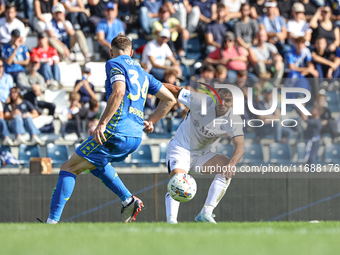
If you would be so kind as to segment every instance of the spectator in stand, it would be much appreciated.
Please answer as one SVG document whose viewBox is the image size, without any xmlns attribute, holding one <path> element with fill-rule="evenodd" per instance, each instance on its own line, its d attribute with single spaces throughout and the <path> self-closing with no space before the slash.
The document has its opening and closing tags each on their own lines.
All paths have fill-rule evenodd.
<svg viewBox="0 0 340 255">
<path fill-rule="evenodd" d="M 113 2 L 114 3 L 114 7 L 115 17 L 117 17 L 118 13 L 118 1 L 116 0 L 89 0 L 88 3 L 90 10 L 90 14 L 89 23 L 91 30 L 94 34 L 98 23 L 104 18 L 105 18 L 105 14 L 104 13 L 106 4 L 109 2 Z"/>
<path fill-rule="evenodd" d="M 125 32 L 123 24 L 119 19 L 117 19 L 116 13 L 114 10 L 115 6 L 113 2 L 108 2 L 105 7 L 105 12 L 104 10 L 105 18 L 100 21 L 97 26 L 96 30 L 96 34 L 98 38 L 98 42 L 100 45 L 100 52 L 102 57 L 107 60 L 111 59 L 110 48 L 111 50 L 111 42 L 117 35 L 121 34 L 125 34 Z"/>
<path fill-rule="evenodd" d="M 305 11 L 304 5 L 301 3 L 297 2 L 293 4 L 292 9 L 292 13 L 293 19 L 291 19 L 287 24 L 288 40 L 289 46 L 290 44 L 293 48 L 294 46 L 294 40 L 298 37 L 304 37 L 306 41 L 306 45 L 309 46 L 311 39 L 312 35 L 312 31 L 310 28 L 309 23 L 306 22 Z"/>
<path fill-rule="evenodd" d="M 73 92 L 78 93 L 79 93 L 81 97 L 80 99 L 80 103 L 84 104 L 88 103 L 91 99 L 96 99 L 96 97 L 93 84 L 89 82 L 89 78 L 91 75 L 91 70 L 90 68 L 85 66 L 82 71 L 82 80 L 77 80 L 75 84 L 75 86 Z"/>
<path fill-rule="evenodd" d="M 38 71 L 44 78 L 48 86 L 50 85 L 52 81 L 55 81 L 60 82 L 60 72 L 59 63 L 60 61 L 59 56 L 57 52 L 54 48 L 49 45 L 47 34 L 44 32 L 39 34 L 38 35 L 38 47 L 32 49 L 32 55 L 36 55 L 40 60 L 40 68 Z"/>
<path fill-rule="evenodd" d="M 13 79 L 11 75 L 5 73 L 4 70 L 4 63 L 2 59 L 0 57 L 0 104 L 3 103 L 3 104 L 9 102 L 10 89 L 14 86 L 13 81 Z"/>
<path fill-rule="evenodd" d="M 5 0 L 0 0 L 0 16 L 2 16 L 5 11 L 6 7 L 6 3 Z"/>
<path fill-rule="evenodd" d="M 312 62 L 312 58 L 310 50 L 306 47 L 305 43 L 305 39 L 302 37 L 298 37 L 300 38 L 295 39 L 295 48 L 291 52 L 287 53 L 286 57 L 286 61 L 288 65 L 290 72 L 287 77 L 288 78 L 286 81 L 285 86 L 290 87 L 298 87 L 307 89 L 311 92 L 311 87 L 309 82 L 307 78 L 313 78 L 311 77 L 317 78 L 319 75 Z M 290 93 L 286 96 L 294 98 L 297 94 Z M 317 84 L 313 84 L 316 86 L 313 90 L 313 92 L 318 91 Z"/>
<path fill-rule="evenodd" d="M 248 88 L 246 87 L 251 87 L 251 84 L 249 84 L 248 75 L 248 74 L 247 70 L 239 70 L 237 73 L 237 83 L 236 81 L 237 86 L 241 88 L 242 90 L 244 87 Z"/>
<path fill-rule="evenodd" d="M 187 21 L 188 13 L 190 13 L 192 7 L 190 5 L 188 0 L 166 0 L 164 4 L 165 5 L 168 7 L 171 13 L 172 17 L 173 17 L 179 20 L 180 23 L 183 28 L 187 28 Z"/>
<path fill-rule="evenodd" d="M 216 65 L 221 64 L 225 65 L 228 71 L 228 78 L 229 82 L 235 82 L 237 77 L 237 70 L 247 70 L 247 58 L 244 51 L 242 47 L 235 45 L 235 35 L 231 31 L 227 31 L 225 35 L 223 42 L 222 47 L 217 49 L 213 52 L 208 55 L 204 61 L 205 64 L 211 64 Z M 249 77 L 255 77 L 255 75 L 248 73 Z"/>
<path fill-rule="evenodd" d="M 214 77 L 215 77 L 216 70 L 213 65 L 210 64 L 204 65 L 200 68 L 200 73 L 191 77 L 187 90 L 188 89 L 196 91 L 198 87 L 202 86 L 198 83 L 198 82 L 210 84 L 212 85 Z"/>
<path fill-rule="evenodd" d="M 89 23 L 88 19 L 91 15 L 90 11 L 86 9 L 83 0 L 61 0 L 66 12 L 66 19 L 70 21 L 76 30 L 80 30 L 80 29 L 85 33 L 89 33 L 90 31 Z"/>
<path fill-rule="evenodd" d="M 317 11 L 310 21 L 310 26 L 313 30 L 311 43 L 314 44 L 316 40 L 317 37 L 321 36 L 325 38 L 326 38 L 327 44 L 327 49 L 331 52 L 335 52 L 340 43 L 340 32 L 339 28 L 335 26 L 331 19 L 331 10 L 329 6 L 324 6 L 326 7 L 321 7 L 317 9 Z"/>
<path fill-rule="evenodd" d="M 308 0 L 300 0 L 300 3 L 304 6 L 305 10 L 305 16 L 307 21 L 309 22 L 313 15 L 316 13 L 317 9 L 316 5 L 312 2 L 311 2 Z"/>
<path fill-rule="evenodd" d="M 41 74 L 37 73 L 40 67 L 40 58 L 36 55 L 32 54 L 29 65 L 28 66 L 28 70 L 24 72 L 22 72 L 18 74 L 17 85 L 22 91 L 30 91 L 32 90 L 32 86 L 37 84 L 38 85 L 44 90 L 46 89 L 46 84 L 44 79 Z"/>
<path fill-rule="evenodd" d="M 247 0 L 224 0 L 220 1 L 226 6 L 227 15 L 226 16 L 226 21 L 227 21 L 230 28 L 232 29 L 234 28 L 234 24 L 237 20 L 241 19 L 242 15 L 241 10 L 241 5 L 247 2 L 245 1 Z"/>
<path fill-rule="evenodd" d="M 88 115 L 88 108 L 83 107 L 80 103 L 80 99 L 81 97 L 79 93 L 73 92 L 72 92 L 70 96 L 70 107 L 66 109 L 62 112 L 62 115 L 67 117 L 67 120 L 74 120 L 76 125 L 75 126 L 75 130 L 78 137 L 79 142 L 80 141 L 85 139 L 85 134 L 83 134 L 82 129 L 82 120 L 83 120 L 87 121 Z M 67 130 L 71 129 L 72 125 L 72 123 L 67 122 L 65 128 Z"/>
<path fill-rule="evenodd" d="M 155 39 L 157 38 L 157 34 L 164 28 L 170 29 L 171 35 L 170 39 L 168 43 L 172 52 L 177 53 L 178 57 L 180 58 L 184 56 L 185 54 L 184 47 L 185 41 L 186 41 L 190 39 L 190 34 L 185 28 L 184 29 L 176 18 L 172 18 L 170 17 L 171 15 L 170 11 L 166 5 L 163 5 L 159 10 L 159 16 L 158 20 L 153 22 L 152 29 L 153 38 Z"/>
<path fill-rule="evenodd" d="M 179 64 L 176 60 L 170 48 L 167 43 L 170 39 L 170 33 L 169 29 L 162 29 L 158 34 L 157 38 L 147 43 L 144 49 L 141 62 L 143 63 L 147 63 L 148 68 L 147 70 L 157 79 L 164 82 L 164 72 L 169 67 L 165 64 L 165 60 L 168 59 L 170 60 L 172 65 L 176 70 L 179 76 L 181 76 L 182 72 Z"/>
<path fill-rule="evenodd" d="M 327 6 L 331 8 L 332 13 L 331 18 L 332 20 L 338 28 L 340 25 L 340 9 L 339 2 L 336 0 L 325 0 L 325 6 Z"/>
<path fill-rule="evenodd" d="M 188 31 L 191 33 L 195 32 L 195 31 L 200 23 L 200 28 L 199 30 L 204 32 L 207 24 L 208 24 L 217 19 L 217 1 L 215 0 L 191 0 L 190 3 L 192 6 L 192 10 L 188 18 Z"/>
<path fill-rule="evenodd" d="M 223 37 L 226 32 L 228 28 L 227 24 L 225 23 L 226 15 L 226 10 L 225 6 L 221 3 L 217 3 L 217 18 L 216 20 L 209 23 L 205 32 L 205 40 L 207 45 L 206 54 L 208 54 L 216 50 L 216 49 L 221 47 L 223 41 Z"/>
<path fill-rule="evenodd" d="M 22 136 L 24 134 L 27 132 L 29 133 L 33 143 L 37 143 L 41 145 L 44 144 L 37 135 L 41 132 L 34 126 L 33 119 L 39 116 L 39 114 L 35 107 L 28 101 L 23 99 L 20 88 L 16 87 L 12 87 L 10 91 L 10 103 L 7 103 L 4 108 L 5 118 L 8 122 L 9 127 L 11 131 L 15 133 L 16 139 L 16 144 L 26 143 Z"/>
<path fill-rule="evenodd" d="M 35 14 L 31 20 L 30 24 L 34 29 L 36 32 L 40 33 L 44 32 L 46 28 L 46 24 L 52 20 L 52 6 L 57 4 L 59 0 L 34 0 L 34 12 Z"/>
<path fill-rule="evenodd" d="M 291 19 L 292 19 L 292 14 L 291 12 L 293 4 L 298 0 L 278 0 L 277 3 L 277 7 L 280 15 L 286 19 L 287 21 Z"/>
<path fill-rule="evenodd" d="M 258 43 L 249 49 L 249 60 L 258 75 L 268 72 L 271 72 L 273 78 L 275 78 L 273 85 L 278 86 L 284 73 L 284 65 L 282 56 L 278 52 L 277 48 L 272 44 L 267 42 L 268 38 L 267 33 L 263 28 L 257 33 L 257 39 Z"/>
<path fill-rule="evenodd" d="M 6 6 L 5 17 L 1 18 L 0 19 L 0 43 L 2 44 L 6 44 L 11 42 L 11 35 L 12 31 L 16 29 L 21 33 L 19 34 L 24 35 L 25 26 L 24 25 L 21 21 L 16 18 L 17 16 L 17 12 L 14 3 L 8 3 Z"/>
<path fill-rule="evenodd" d="M 257 20 L 260 17 L 264 15 L 266 11 L 265 8 L 264 3 L 265 5 L 265 0 L 250 0 L 249 2 L 251 7 L 250 16 L 252 18 Z"/>
<path fill-rule="evenodd" d="M 19 73 L 21 72 L 25 72 L 25 66 L 29 65 L 30 60 L 30 56 L 27 47 L 23 44 L 23 39 L 20 35 L 20 31 L 16 29 L 12 31 L 11 36 L 12 37 L 11 42 L 2 46 L 2 57 L 4 61 L 5 65 L 5 72 L 9 74 L 13 77 L 14 82 L 17 83 L 17 78 Z"/>
<path fill-rule="evenodd" d="M 221 65 L 221 64 L 216 66 L 216 70 L 215 77 L 217 81 L 217 83 L 225 83 L 227 78 L 228 71 L 226 67 L 224 67 L 226 66 L 225 65 Z"/>
<path fill-rule="evenodd" d="M 97 126 L 99 122 L 99 120 L 104 111 L 105 111 L 107 104 L 104 100 L 100 102 L 95 99 L 91 99 L 85 106 L 87 108 L 89 108 L 88 112 L 88 116 L 89 120 L 88 125 L 89 130 L 88 131 L 89 135 L 93 135 L 92 134 L 94 130 Z"/>
<path fill-rule="evenodd" d="M 236 42 L 241 46 L 248 50 L 252 45 L 252 44 L 256 43 L 255 39 L 257 34 L 259 30 L 259 26 L 256 20 L 253 19 L 249 17 L 250 13 L 250 7 L 249 3 L 242 3 L 240 11 L 242 15 L 240 21 L 236 21 L 234 29 L 236 38 Z"/>
<path fill-rule="evenodd" d="M 10 133 L 7 126 L 6 121 L 4 119 L 4 115 L 2 103 L 0 103 L 0 137 L 2 140 L 1 144 L 5 146 L 13 146 L 14 144 L 11 138 L 10 137 Z"/>
<path fill-rule="evenodd" d="M 160 0 L 142 0 L 141 3 L 139 13 L 139 19 L 141 27 L 142 30 L 145 34 L 150 35 L 152 31 L 152 25 L 155 20 L 156 22 L 159 15 L 159 10 L 162 6 L 164 1 Z"/>
<path fill-rule="evenodd" d="M 313 62 L 317 71 L 318 71 L 321 84 L 320 86 L 326 88 L 324 89 L 332 90 L 336 87 L 339 88 L 339 83 L 336 79 L 340 78 L 340 58 L 333 53 L 327 50 L 327 43 L 325 37 L 318 37 L 316 40 L 314 47 L 315 47 L 312 52 L 312 56 Z M 323 78 L 332 79 L 332 83 L 330 85 L 327 81 L 323 81 Z"/>
<path fill-rule="evenodd" d="M 259 23 L 264 27 L 267 32 L 269 40 L 269 42 L 275 45 L 279 51 L 281 55 L 283 55 L 287 52 L 291 50 L 290 46 L 285 44 L 285 40 L 287 39 L 287 35 L 286 22 L 284 17 L 276 15 L 277 2 L 275 0 L 272 0 L 265 2 L 264 6 L 266 7 L 267 12 L 263 16 L 259 18 Z"/>
<path fill-rule="evenodd" d="M 82 31 L 80 30 L 75 31 L 71 23 L 67 20 L 65 20 L 65 10 L 64 6 L 60 2 L 52 7 L 53 19 L 46 26 L 46 31 L 49 37 L 49 42 L 52 47 L 55 48 L 62 59 L 70 59 L 70 51 L 77 42 L 79 47 L 83 54 L 86 62 L 90 60 L 91 56 L 88 50 L 85 37 Z"/>
</svg>

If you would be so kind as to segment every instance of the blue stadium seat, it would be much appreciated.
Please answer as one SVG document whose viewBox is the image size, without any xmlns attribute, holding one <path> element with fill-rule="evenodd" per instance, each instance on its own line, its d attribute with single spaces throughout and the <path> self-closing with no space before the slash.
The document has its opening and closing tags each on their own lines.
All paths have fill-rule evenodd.
<svg viewBox="0 0 340 255">
<path fill-rule="evenodd" d="M 158 122 L 154 124 L 154 131 L 147 136 L 150 138 L 170 138 L 172 137 L 171 133 L 168 133 L 167 130 L 166 124 L 164 119 L 162 119 L 158 121 Z"/>
<path fill-rule="evenodd" d="M 324 162 L 328 164 L 329 163 L 336 164 L 340 164 L 340 144 L 329 144 L 325 146 L 325 151 Z"/>
<path fill-rule="evenodd" d="M 186 59 L 192 59 L 197 60 L 201 58 L 202 57 L 201 50 L 201 46 L 200 42 L 198 38 L 191 38 L 193 39 L 189 39 L 187 43 L 187 50 Z"/>
<path fill-rule="evenodd" d="M 29 167 L 29 162 L 31 157 L 41 157 L 40 146 L 38 145 L 30 146 L 24 145 L 26 144 L 21 144 L 19 147 L 19 156 L 18 158 L 20 162 L 25 168 Z"/>
<path fill-rule="evenodd" d="M 301 142 L 297 144 L 297 155 L 298 153 L 297 163 L 304 163 L 304 159 L 306 154 L 305 150 L 306 144 L 302 142 Z"/>
<path fill-rule="evenodd" d="M 134 51 L 134 53 L 133 58 L 137 59 L 141 59 L 142 54 L 137 54 L 135 53 L 138 49 L 139 48 L 143 46 L 143 45 L 147 43 L 145 39 L 143 38 L 139 38 L 137 39 L 133 39 L 132 42 L 132 47 Z"/>
<path fill-rule="evenodd" d="M 181 118 L 177 118 L 171 117 L 171 133 L 173 136 L 182 122 L 184 120 Z"/>
<path fill-rule="evenodd" d="M 47 145 L 47 157 L 49 157 L 52 159 L 52 163 L 53 167 L 60 167 L 62 164 L 63 163 L 68 160 L 69 156 L 69 151 L 67 146 L 65 145 L 55 145 L 51 143 Z"/>
<path fill-rule="evenodd" d="M 219 143 L 216 147 L 216 153 L 220 153 L 220 154 L 228 156 L 230 159 L 233 153 L 234 149 L 234 148 L 232 144 L 226 144 L 226 145 Z"/>
<path fill-rule="evenodd" d="M 287 144 L 275 143 L 273 143 L 269 145 L 270 153 L 270 161 L 268 162 L 275 164 L 288 164 L 292 163 L 292 155 L 290 146 Z"/>
<path fill-rule="evenodd" d="M 339 91 L 334 91 L 330 92 L 326 92 L 326 99 L 328 104 L 328 108 L 333 112 L 339 112 L 340 110 L 340 106 Z"/>
<path fill-rule="evenodd" d="M 264 163 L 264 159 L 263 150 L 261 144 L 246 144 L 245 147 L 245 152 L 243 162 L 244 163 L 251 165 L 255 165 L 262 164 Z"/>
<path fill-rule="evenodd" d="M 140 145 L 138 149 L 132 153 L 131 158 L 131 162 L 137 165 L 137 167 L 149 167 L 158 166 L 158 163 L 153 163 L 152 160 L 152 156 L 151 149 L 150 145 Z"/>
<path fill-rule="evenodd" d="M 168 145 L 167 143 L 161 143 L 159 146 L 160 153 L 159 156 L 159 162 L 163 164 L 167 163 L 166 162 L 166 158 Z"/>
</svg>

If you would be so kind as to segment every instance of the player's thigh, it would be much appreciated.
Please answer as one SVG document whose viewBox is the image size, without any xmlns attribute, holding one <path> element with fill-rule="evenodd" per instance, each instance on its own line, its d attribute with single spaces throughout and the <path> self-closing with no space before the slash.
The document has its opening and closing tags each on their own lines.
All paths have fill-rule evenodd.
<svg viewBox="0 0 340 255">
<path fill-rule="evenodd" d="M 190 168 L 190 159 L 191 161 L 190 153 L 189 151 L 185 149 L 173 142 L 170 142 L 168 147 L 167 156 L 167 164 L 169 176 L 169 178 L 178 173 L 188 173 L 188 172 Z"/>
<path fill-rule="evenodd" d="M 89 171 L 96 169 L 96 166 L 95 166 L 86 159 L 74 153 L 66 162 L 62 164 L 61 169 L 61 170 L 70 172 L 76 175 L 78 175 L 84 171 L 87 170 L 91 170 Z"/>
<path fill-rule="evenodd" d="M 170 180 L 175 174 L 182 173 L 188 173 L 188 171 L 178 168 L 175 168 L 177 169 L 172 169 L 174 170 L 170 171 L 169 178 Z"/>
<path fill-rule="evenodd" d="M 206 171 L 205 173 L 209 174 L 216 173 L 220 173 L 223 171 L 223 167 L 226 167 L 229 163 L 230 159 L 226 156 L 221 154 L 216 154 L 203 164 L 203 168 L 205 169 L 209 169 L 210 166 L 211 171 Z"/>
</svg>

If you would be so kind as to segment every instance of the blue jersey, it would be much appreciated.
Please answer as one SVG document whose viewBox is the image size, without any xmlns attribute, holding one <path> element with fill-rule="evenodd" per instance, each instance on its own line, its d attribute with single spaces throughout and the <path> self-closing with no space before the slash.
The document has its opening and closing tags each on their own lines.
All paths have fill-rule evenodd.
<svg viewBox="0 0 340 255">
<path fill-rule="evenodd" d="M 21 45 L 18 49 L 15 58 L 14 56 L 14 60 L 19 61 L 23 61 L 30 57 L 29 54 L 27 47 L 25 45 Z M 13 63 L 11 65 L 7 65 L 5 61 L 4 60 L 5 72 L 7 73 L 18 72 L 22 71 L 23 72 L 25 71 L 25 67 L 21 65 Z M 8 44 L 4 44 L 2 47 L 2 54 L 1 54 L 3 59 L 6 59 L 10 57 L 15 49 L 14 48 L 9 42 Z"/>
<path fill-rule="evenodd" d="M 106 75 L 107 77 L 105 86 L 107 99 L 107 101 L 112 93 L 112 86 L 115 81 L 124 81 L 126 85 L 126 91 L 122 101 L 118 109 L 109 122 L 106 128 L 108 135 L 115 134 L 130 137 L 142 137 L 143 131 L 144 116 L 143 112 L 146 99 L 148 93 L 152 95 L 156 94 L 162 86 L 162 83 L 146 72 L 139 64 L 129 56 L 125 55 L 121 55 L 114 59 L 107 61 L 106 66 Z"/>
</svg>

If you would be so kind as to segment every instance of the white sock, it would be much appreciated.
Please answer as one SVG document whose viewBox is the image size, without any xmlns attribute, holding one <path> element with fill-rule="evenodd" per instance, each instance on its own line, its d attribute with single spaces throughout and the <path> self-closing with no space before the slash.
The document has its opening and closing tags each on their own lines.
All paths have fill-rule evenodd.
<svg viewBox="0 0 340 255">
<path fill-rule="evenodd" d="M 169 223 L 170 221 L 177 222 L 177 218 L 179 209 L 180 202 L 177 201 L 172 198 L 168 192 L 167 192 L 165 196 L 165 200 L 166 212 L 167 222 Z"/>
<path fill-rule="evenodd" d="M 48 218 L 46 221 L 47 224 L 57 224 L 58 222 L 58 221 Z"/>
<path fill-rule="evenodd" d="M 125 207 L 130 204 L 133 200 L 133 198 L 131 195 L 130 197 L 126 199 L 126 200 L 122 202 L 123 206 Z"/>
<path fill-rule="evenodd" d="M 209 189 L 207 198 L 203 207 L 201 211 L 202 214 L 206 214 L 211 215 L 214 209 L 218 204 L 225 194 L 228 187 L 231 181 L 231 179 L 226 180 L 221 174 L 217 174 L 214 179 Z"/>
</svg>

